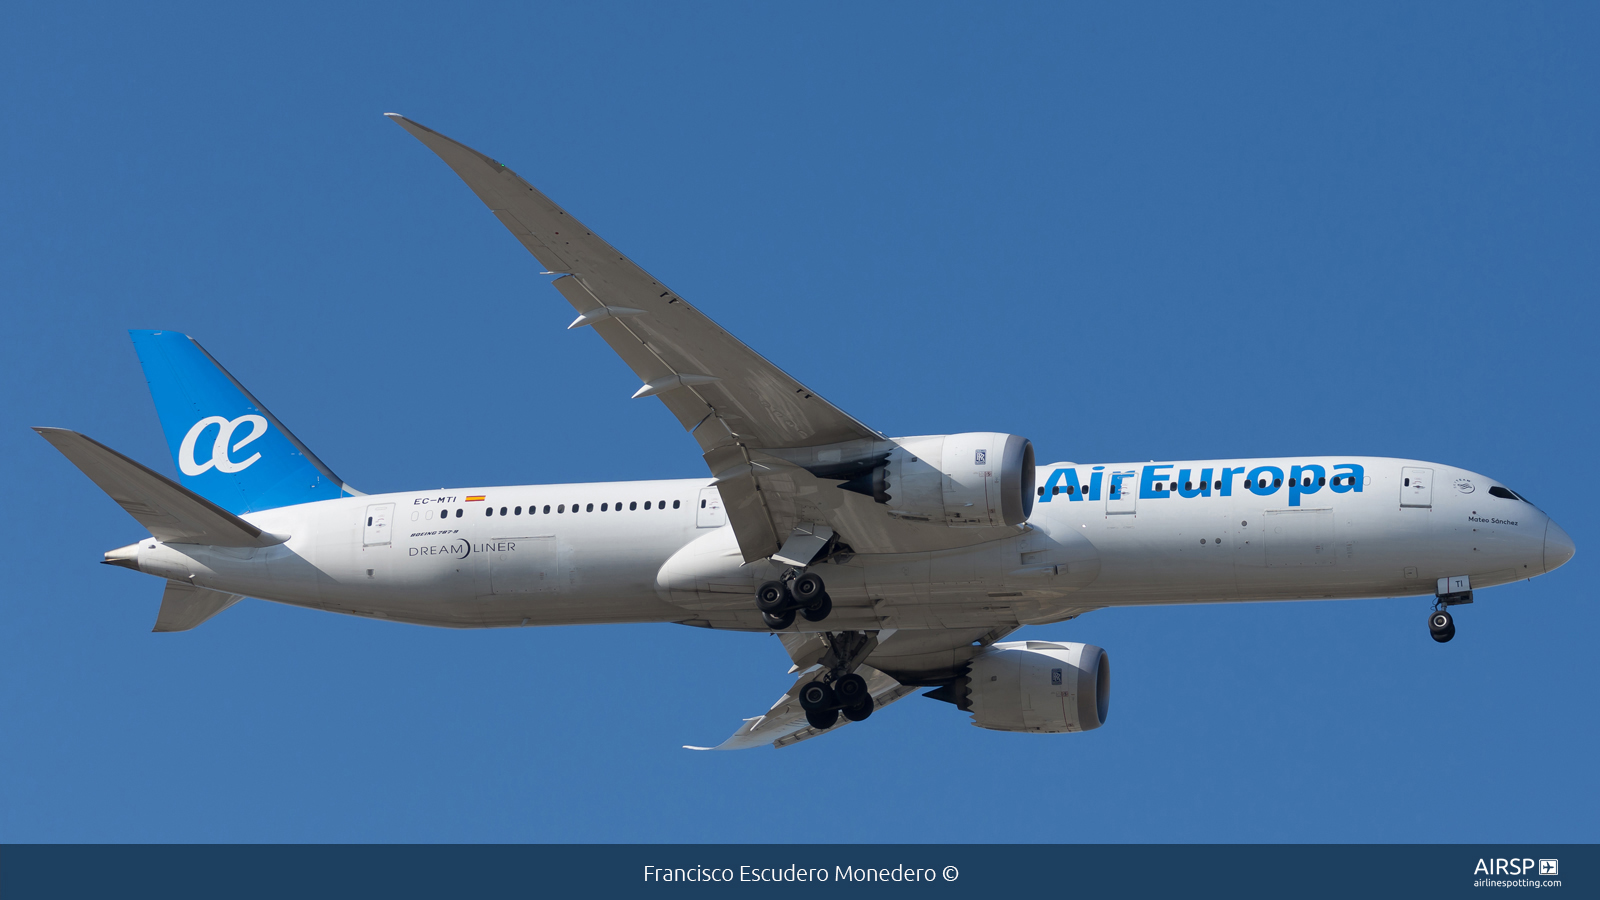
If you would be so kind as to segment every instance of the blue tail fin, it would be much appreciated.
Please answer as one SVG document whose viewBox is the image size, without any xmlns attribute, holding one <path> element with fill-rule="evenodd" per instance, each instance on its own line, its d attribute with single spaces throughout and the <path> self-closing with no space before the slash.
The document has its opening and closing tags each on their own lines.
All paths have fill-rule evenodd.
<svg viewBox="0 0 1600 900">
<path fill-rule="evenodd" d="M 183 486 L 236 514 L 358 494 L 346 485 L 193 339 L 173 331 L 130 331 Z"/>
</svg>

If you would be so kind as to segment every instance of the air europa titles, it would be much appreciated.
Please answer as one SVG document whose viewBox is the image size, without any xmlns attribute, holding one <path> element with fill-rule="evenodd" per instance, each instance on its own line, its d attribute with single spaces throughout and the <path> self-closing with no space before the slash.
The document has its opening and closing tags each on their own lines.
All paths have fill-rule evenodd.
<svg viewBox="0 0 1600 900">
<path fill-rule="evenodd" d="M 1176 469 L 1177 464 L 1156 464 L 1144 465 L 1141 470 L 1106 471 L 1106 466 L 1092 466 L 1087 484 L 1081 482 L 1077 468 L 1060 468 L 1053 470 L 1041 491 L 1039 502 L 1048 502 L 1063 497 L 1069 501 L 1123 499 L 1133 490 L 1133 477 L 1138 476 L 1137 498 L 1141 500 L 1159 500 L 1173 497 L 1192 498 L 1233 495 L 1236 489 L 1266 498 L 1286 489 L 1289 507 L 1299 507 L 1304 495 L 1315 494 L 1325 488 L 1335 493 L 1362 492 L 1365 478 L 1363 465 L 1349 463 L 1335 464 L 1331 473 L 1319 464 L 1290 465 L 1286 474 L 1282 467 L 1272 465 L 1201 468 L 1197 476 L 1192 468 Z"/>
</svg>

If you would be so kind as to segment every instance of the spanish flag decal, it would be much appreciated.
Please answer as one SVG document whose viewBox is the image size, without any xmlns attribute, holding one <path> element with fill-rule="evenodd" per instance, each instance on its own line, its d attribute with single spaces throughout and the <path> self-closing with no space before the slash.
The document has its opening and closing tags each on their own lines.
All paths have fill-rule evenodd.
<svg viewBox="0 0 1600 900">
<path fill-rule="evenodd" d="M 472 495 L 466 497 L 466 502 L 483 501 L 486 499 L 486 495 Z"/>
</svg>

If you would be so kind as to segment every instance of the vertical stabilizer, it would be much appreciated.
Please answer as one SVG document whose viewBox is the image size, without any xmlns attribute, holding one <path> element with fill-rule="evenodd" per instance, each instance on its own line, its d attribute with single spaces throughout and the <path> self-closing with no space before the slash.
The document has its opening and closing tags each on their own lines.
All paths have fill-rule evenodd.
<svg viewBox="0 0 1600 900">
<path fill-rule="evenodd" d="M 358 494 L 341 480 L 191 337 L 173 331 L 131 331 L 182 486 L 236 514 Z"/>
</svg>

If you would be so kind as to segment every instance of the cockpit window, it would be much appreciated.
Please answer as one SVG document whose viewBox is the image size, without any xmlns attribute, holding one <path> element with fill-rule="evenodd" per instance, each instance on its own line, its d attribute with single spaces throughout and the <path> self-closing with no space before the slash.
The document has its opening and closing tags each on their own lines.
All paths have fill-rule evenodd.
<svg viewBox="0 0 1600 900">
<path fill-rule="evenodd" d="M 1497 485 L 1489 488 L 1489 495 L 1504 499 L 1512 499 L 1524 502 L 1529 502 L 1524 498 L 1507 488 Z"/>
</svg>

